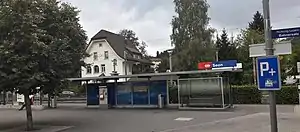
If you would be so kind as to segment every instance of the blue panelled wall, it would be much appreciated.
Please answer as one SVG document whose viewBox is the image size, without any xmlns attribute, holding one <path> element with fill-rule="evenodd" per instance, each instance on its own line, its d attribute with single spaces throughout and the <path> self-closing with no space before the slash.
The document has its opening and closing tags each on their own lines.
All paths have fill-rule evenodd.
<svg viewBox="0 0 300 132">
<path fill-rule="evenodd" d="M 87 94 L 87 105 L 99 105 L 99 97 L 98 99 L 99 95 L 99 87 L 98 89 L 99 84 L 89 84 L 86 90 Z"/>
<path fill-rule="evenodd" d="M 162 94 L 164 98 L 164 102 L 167 102 L 167 83 L 165 80 L 159 81 L 154 81 L 150 80 L 152 81 L 124 82 L 118 82 L 116 87 L 114 83 L 108 83 L 106 84 L 108 93 L 108 104 L 112 107 L 116 106 L 133 105 L 131 106 L 140 105 L 158 105 L 158 94 Z M 97 87 L 102 85 L 104 84 L 88 84 L 87 91 L 87 105 L 99 105 L 99 100 L 97 104 L 97 100 L 98 96 L 97 91 Z"/>
</svg>

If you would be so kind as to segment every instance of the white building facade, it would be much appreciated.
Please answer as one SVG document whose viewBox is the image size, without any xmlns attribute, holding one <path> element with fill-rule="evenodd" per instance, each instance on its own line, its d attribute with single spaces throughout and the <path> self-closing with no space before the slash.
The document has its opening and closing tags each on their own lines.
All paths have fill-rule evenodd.
<svg viewBox="0 0 300 132">
<path fill-rule="evenodd" d="M 135 65 L 143 63 L 147 63 L 148 61 L 144 59 L 138 49 L 131 42 L 126 40 L 123 36 L 118 35 L 105 30 L 102 30 L 96 34 L 91 40 L 88 46 L 87 45 L 86 51 L 90 56 L 85 58 L 84 61 L 88 66 L 82 67 L 81 77 L 85 77 L 106 76 L 111 76 L 111 74 L 115 72 L 121 75 L 132 75 L 132 70 Z"/>
</svg>

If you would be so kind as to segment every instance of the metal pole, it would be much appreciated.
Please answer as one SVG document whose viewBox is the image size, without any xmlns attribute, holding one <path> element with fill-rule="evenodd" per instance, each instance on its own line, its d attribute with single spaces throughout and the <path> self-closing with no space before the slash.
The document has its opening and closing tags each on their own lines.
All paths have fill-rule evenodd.
<svg viewBox="0 0 300 132">
<path fill-rule="evenodd" d="M 171 73 L 172 71 L 172 50 L 170 50 L 169 53 L 169 67 Z M 170 87 L 167 88 L 169 88 L 173 87 L 173 79 L 171 74 L 170 79 Z"/>
<path fill-rule="evenodd" d="M 265 46 L 266 56 L 272 56 L 274 53 L 273 45 L 271 35 L 270 15 L 269 2 L 269 0 L 263 0 L 263 11 L 264 17 L 265 35 Z M 269 91 L 269 98 L 270 112 L 271 128 L 271 132 L 278 132 L 277 121 L 276 103 L 276 98 L 275 91 Z"/>
<path fill-rule="evenodd" d="M 170 51 L 169 54 L 169 64 L 170 72 L 172 72 L 172 51 Z"/>
<path fill-rule="evenodd" d="M 216 61 L 219 61 L 219 52 L 217 48 L 216 55 Z"/>
</svg>

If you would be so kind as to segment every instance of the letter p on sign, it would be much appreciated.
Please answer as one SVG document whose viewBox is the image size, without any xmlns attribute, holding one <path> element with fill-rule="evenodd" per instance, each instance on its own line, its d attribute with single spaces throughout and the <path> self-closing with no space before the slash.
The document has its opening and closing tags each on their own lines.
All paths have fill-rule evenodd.
<svg viewBox="0 0 300 132">
<path fill-rule="evenodd" d="M 260 76 L 264 76 L 264 72 L 267 71 L 269 71 L 269 63 L 267 62 L 261 62 L 260 65 L 260 70 L 261 68 L 260 75 Z"/>
</svg>

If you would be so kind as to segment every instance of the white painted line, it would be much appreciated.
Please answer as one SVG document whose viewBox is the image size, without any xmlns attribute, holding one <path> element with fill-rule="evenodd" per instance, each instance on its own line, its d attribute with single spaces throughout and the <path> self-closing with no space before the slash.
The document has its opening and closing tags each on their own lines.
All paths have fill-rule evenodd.
<svg viewBox="0 0 300 132">
<path fill-rule="evenodd" d="M 180 121 L 190 121 L 194 118 L 188 118 L 180 117 L 173 120 Z"/>
<path fill-rule="evenodd" d="M 209 125 L 214 125 L 221 122 L 226 121 L 230 121 L 243 119 L 252 117 L 265 115 L 267 113 L 254 113 L 256 114 L 252 114 L 241 116 L 235 117 L 227 119 L 223 119 L 215 121 L 203 123 L 191 125 L 184 126 L 170 129 L 167 129 L 159 132 L 174 132 L 183 131 L 188 128 L 197 127 L 199 127 Z"/>
</svg>

